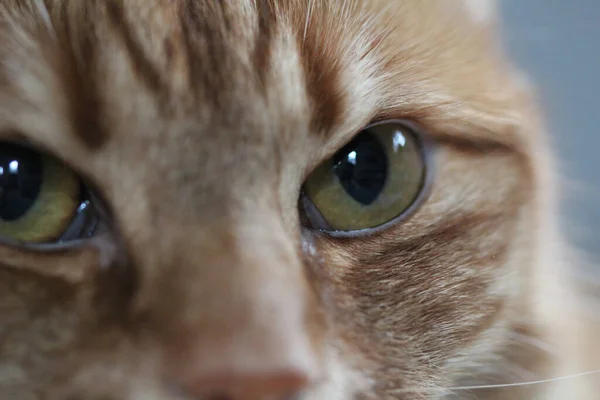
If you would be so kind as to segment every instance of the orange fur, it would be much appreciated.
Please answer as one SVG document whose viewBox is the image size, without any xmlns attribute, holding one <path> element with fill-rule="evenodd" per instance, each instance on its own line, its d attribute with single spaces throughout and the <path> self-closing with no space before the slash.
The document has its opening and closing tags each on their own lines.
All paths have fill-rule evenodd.
<svg viewBox="0 0 600 400">
<path fill-rule="evenodd" d="M 592 354 L 592 338 L 577 315 L 575 295 L 565 276 L 570 261 L 557 224 L 552 159 L 531 91 L 504 55 L 496 37 L 492 7 L 473 9 L 473 1 L 400 0 L 338 1 L 310 0 L 70 0 L 3 0 L 0 7 L 0 137 L 23 137 L 60 158 L 97 187 L 111 214 L 110 234 L 70 250 L 45 254 L 0 245 L 0 399 L 277 399 L 295 389 L 302 400 L 479 398 L 483 399 L 593 399 L 599 377 L 504 389 L 461 391 L 456 386 L 510 383 L 556 377 L 600 367 L 582 356 Z M 417 122 L 435 143 L 435 177 L 427 202 L 409 219 L 368 237 L 335 238 L 305 230 L 299 224 L 297 201 L 303 180 L 319 164 L 370 122 L 400 117 Z"/>
</svg>

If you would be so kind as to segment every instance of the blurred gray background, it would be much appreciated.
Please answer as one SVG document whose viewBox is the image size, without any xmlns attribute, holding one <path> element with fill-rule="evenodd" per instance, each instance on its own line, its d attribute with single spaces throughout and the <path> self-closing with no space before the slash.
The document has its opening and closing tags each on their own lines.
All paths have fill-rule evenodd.
<svg viewBox="0 0 600 400">
<path fill-rule="evenodd" d="M 566 229 L 573 241 L 582 248 L 596 261 L 600 261 L 600 100 L 600 0 L 500 0 L 506 43 L 518 63 L 527 70 L 538 87 L 540 97 L 545 107 L 546 118 L 556 152 L 560 158 L 562 173 L 568 180 L 564 186 L 566 196 L 563 208 L 567 220 Z"/>
</svg>

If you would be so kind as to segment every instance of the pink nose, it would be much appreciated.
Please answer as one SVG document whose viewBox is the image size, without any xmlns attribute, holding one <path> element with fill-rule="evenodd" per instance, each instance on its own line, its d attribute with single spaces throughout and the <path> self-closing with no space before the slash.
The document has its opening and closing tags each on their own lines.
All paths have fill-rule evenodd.
<svg viewBox="0 0 600 400">
<path fill-rule="evenodd" d="M 212 375 L 206 375 L 185 387 L 186 394 L 202 399 L 211 400 L 282 400 L 295 399 L 299 392 L 308 384 L 308 376 L 302 370 L 279 370 L 256 372 L 245 374 L 235 374 L 227 372 L 218 373 L 216 372 Z"/>
<path fill-rule="evenodd" d="M 240 330 L 220 336 L 203 336 L 201 341 L 183 341 L 184 346 L 172 348 L 171 359 L 170 377 L 175 380 L 187 396 L 194 399 L 209 400 L 282 400 L 295 399 L 316 377 L 318 369 L 315 352 L 306 336 L 299 333 L 300 329 L 289 330 L 289 325 L 276 328 L 277 324 L 271 324 L 269 328 L 258 330 Z"/>
<path fill-rule="evenodd" d="M 138 298 L 139 309 L 146 309 L 151 322 L 149 326 L 162 346 L 160 365 L 164 378 L 184 390 L 184 398 L 207 400 L 286 400 L 294 397 L 320 376 L 320 338 L 316 333 L 320 324 L 313 310 L 313 293 L 306 281 L 303 263 L 299 260 L 293 243 L 286 241 L 287 233 L 278 227 L 281 223 L 273 220 L 268 229 L 255 224 L 257 212 L 254 208 L 249 225 L 231 227 L 225 224 L 211 226 L 211 230 L 199 233 L 193 230 L 176 244 L 196 243 L 182 247 L 174 258 L 177 262 L 156 266 L 165 269 L 165 273 L 148 278 L 146 296 L 143 291 Z M 267 214 L 261 220 L 274 219 Z"/>
</svg>

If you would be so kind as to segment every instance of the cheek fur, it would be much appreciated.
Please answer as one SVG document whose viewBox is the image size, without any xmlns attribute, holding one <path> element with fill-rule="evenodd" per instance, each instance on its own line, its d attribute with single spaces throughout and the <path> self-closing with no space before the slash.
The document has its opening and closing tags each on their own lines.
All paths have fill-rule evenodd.
<svg viewBox="0 0 600 400">
<path fill-rule="evenodd" d="M 320 268 L 326 271 L 323 275 L 331 294 L 329 309 L 336 331 L 346 344 L 362 355 L 364 365 L 372 365 L 371 374 L 397 387 L 416 384 L 445 375 L 444 366 L 449 360 L 473 346 L 502 319 L 507 303 L 511 302 L 516 281 L 529 253 L 522 251 L 532 224 L 527 217 L 530 206 L 527 196 L 519 195 L 528 183 L 526 176 L 510 154 L 502 152 L 493 155 L 474 152 L 469 154 L 450 149 L 439 155 L 443 163 L 428 202 L 407 221 L 372 236 L 349 238 L 320 237 L 316 241 L 317 252 L 322 258 Z M 466 169 L 472 160 L 483 163 L 482 171 L 505 167 L 506 173 L 524 178 L 506 179 L 507 187 L 492 186 L 485 175 L 476 177 L 463 173 L 463 179 L 456 178 L 460 169 Z M 494 190 L 484 196 L 473 196 L 473 192 Z M 447 196 L 456 190 L 464 196 Z"/>
</svg>

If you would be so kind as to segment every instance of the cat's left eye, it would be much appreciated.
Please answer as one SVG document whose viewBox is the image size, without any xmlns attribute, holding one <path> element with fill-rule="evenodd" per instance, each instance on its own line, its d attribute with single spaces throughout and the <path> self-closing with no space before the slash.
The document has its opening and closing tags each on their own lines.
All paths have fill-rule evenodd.
<svg viewBox="0 0 600 400">
<path fill-rule="evenodd" d="M 64 242 L 91 236 L 96 226 L 97 217 L 88 192 L 78 176 L 62 162 L 51 156 L 11 142 L 0 142 L 0 239 L 26 244 L 40 244 Z"/>
<path fill-rule="evenodd" d="M 302 212 L 311 227 L 326 231 L 353 232 L 376 228 L 411 212 L 419 202 L 425 189 L 427 174 L 425 147 L 417 129 L 410 123 L 402 121 L 391 121 L 373 125 L 365 129 L 332 157 L 317 168 L 309 177 L 305 183 L 301 203 Z"/>
</svg>

